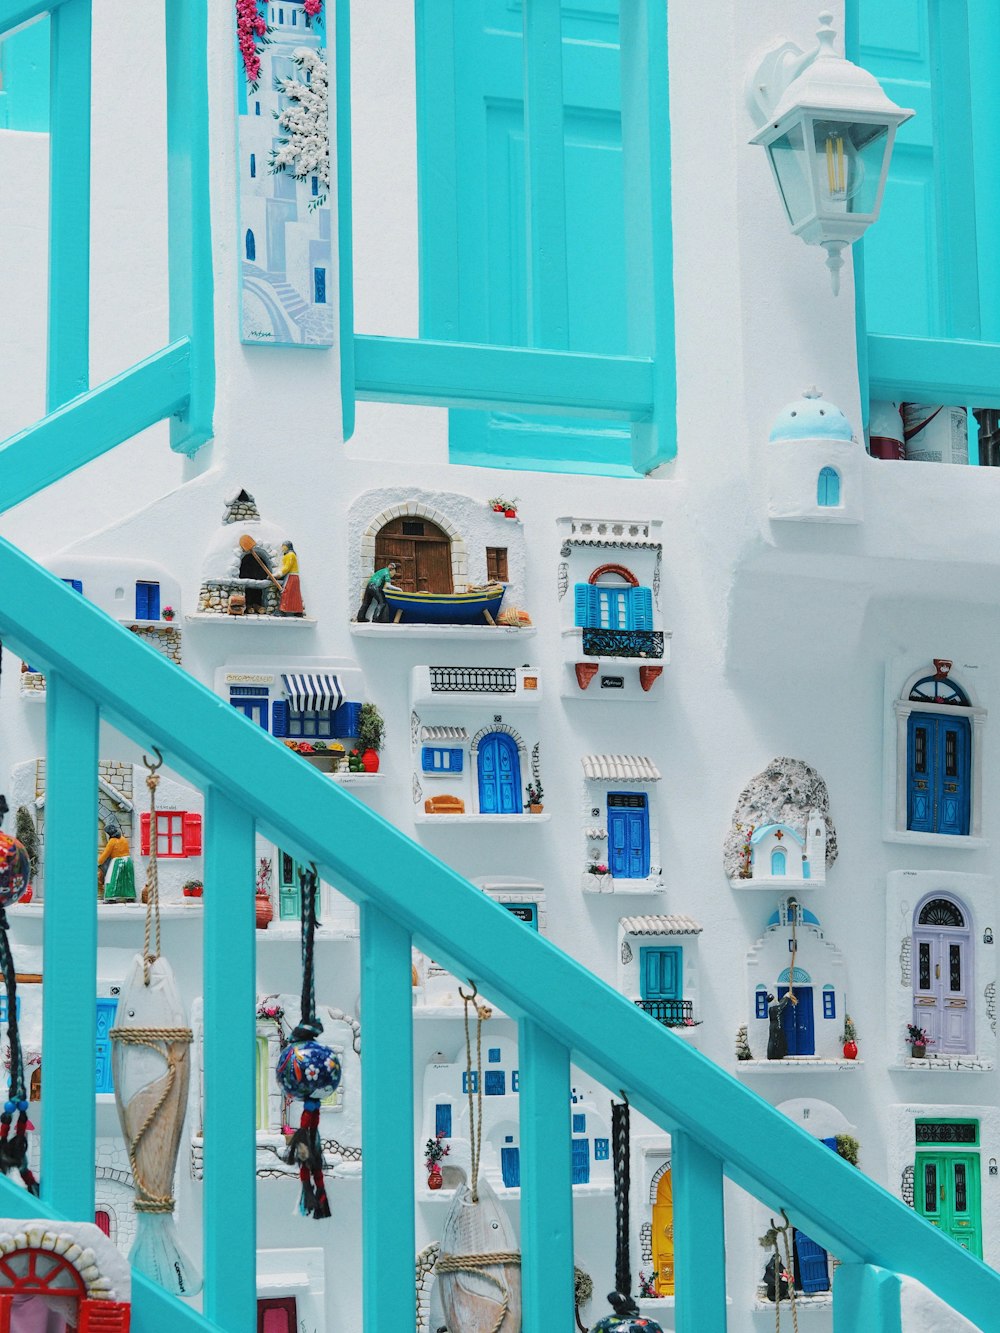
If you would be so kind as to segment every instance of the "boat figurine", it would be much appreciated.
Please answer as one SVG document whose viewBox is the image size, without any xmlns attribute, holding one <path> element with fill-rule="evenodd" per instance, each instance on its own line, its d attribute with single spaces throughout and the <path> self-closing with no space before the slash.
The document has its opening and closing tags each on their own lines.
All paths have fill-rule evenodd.
<svg viewBox="0 0 1000 1333">
<path fill-rule="evenodd" d="M 431 1307 L 436 1312 L 440 1310 L 449 1333 L 521 1333 L 521 1289 L 520 1256 L 515 1238 L 496 1196 L 487 1181 L 480 1177 L 478 1181 L 478 1201 L 474 1200 L 470 1188 L 465 1184 L 457 1187 L 441 1237 Z M 485 1257 L 496 1254 L 496 1262 L 490 1264 Z"/>
<path fill-rule="evenodd" d="M 114 1089 L 119 1118 L 134 1178 L 137 1233 L 129 1257 L 132 1266 L 176 1295 L 190 1297 L 202 1289 L 202 1277 L 178 1244 L 174 1216 L 173 1184 L 188 1096 L 192 1036 L 171 967 L 163 956 L 147 963 L 137 954 L 123 986 L 115 1027 L 111 1031 Z"/>
<path fill-rule="evenodd" d="M 387 587 L 383 589 L 390 623 L 457 624 L 495 624 L 507 587 L 499 582 L 454 593 L 412 592 Z"/>
</svg>

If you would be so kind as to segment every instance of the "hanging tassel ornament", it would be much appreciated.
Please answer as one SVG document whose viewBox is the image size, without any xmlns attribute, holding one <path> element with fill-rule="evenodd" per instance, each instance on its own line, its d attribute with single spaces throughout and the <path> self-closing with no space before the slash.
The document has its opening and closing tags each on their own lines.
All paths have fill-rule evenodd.
<svg viewBox="0 0 1000 1333">
<path fill-rule="evenodd" d="M 26 848 L 16 839 L 0 831 L 0 967 L 7 998 L 7 1033 L 10 1056 L 9 1096 L 0 1115 L 0 1172 L 17 1171 L 29 1193 L 38 1196 L 39 1184 L 27 1163 L 29 1130 L 33 1127 L 28 1120 L 28 1098 L 25 1083 L 23 1057 L 17 1022 L 16 972 L 9 944 L 6 907 L 19 901 L 30 888 L 30 860 Z M 2 808 L 0 820 L 7 809 L 6 801 L 1 796 Z"/>
<path fill-rule="evenodd" d="M 276 1068 L 276 1079 L 287 1094 L 303 1103 L 300 1125 L 289 1142 L 285 1161 L 298 1166 L 301 1185 L 300 1212 L 318 1219 L 331 1216 L 323 1172 L 323 1152 L 319 1129 L 320 1101 L 338 1088 L 341 1077 L 340 1061 L 333 1050 L 316 1040 L 324 1029 L 316 1013 L 314 978 L 314 941 L 318 879 L 316 867 L 300 871 L 302 948 L 302 986 L 300 1020 L 280 1054 Z"/>
</svg>

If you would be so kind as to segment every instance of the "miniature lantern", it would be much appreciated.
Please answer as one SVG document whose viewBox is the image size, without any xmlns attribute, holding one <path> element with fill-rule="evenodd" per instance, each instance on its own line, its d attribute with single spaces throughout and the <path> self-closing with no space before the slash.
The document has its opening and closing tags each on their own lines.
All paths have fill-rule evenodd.
<svg viewBox="0 0 1000 1333">
<path fill-rule="evenodd" d="M 807 243 L 825 247 L 834 291 L 838 292 L 844 247 L 858 239 L 878 216 L 897 127 L 915 114 L 892 103 L 872 74 L 834 53 L 831 13 L 821 14 L 817 49 L 804 53 L 793 43 L 785 42 L 767 54 L 751 79 L 748 97 L 751 113 L 761 128 L 750 142 L 764 146 L 793 232 Z"/>
</svg>

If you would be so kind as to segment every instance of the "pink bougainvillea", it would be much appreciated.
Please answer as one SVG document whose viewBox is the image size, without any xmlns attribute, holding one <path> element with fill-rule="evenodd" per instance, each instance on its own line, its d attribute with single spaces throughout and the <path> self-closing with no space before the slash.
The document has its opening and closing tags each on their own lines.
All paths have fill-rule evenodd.
<svg viewBox="0 0 1000 1333">
<path fill-rule="evenodd" d="M 258 0 L 235 0 L 238 43 L 247 79 L 252 92 L 256 90 L 261 70 L 261 62 L 257 47 L 257 39 L 265 37 L 268 31 L 267 25 L 259 9 Z"/>
<path fill-rule="evenodd" d="M 319 15 L 322 11 L 322 0 L 304 0 L 304 8 L 306 15 L 311 18 Z"/>
</svg>

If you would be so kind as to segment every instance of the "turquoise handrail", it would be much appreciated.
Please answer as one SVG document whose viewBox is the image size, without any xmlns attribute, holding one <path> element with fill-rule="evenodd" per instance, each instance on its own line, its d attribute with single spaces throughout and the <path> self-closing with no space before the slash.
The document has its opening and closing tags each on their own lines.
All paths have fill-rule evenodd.
<svg viewBox="0 0 1000 1333">
<path fill-rule="evenodd" d="M 1000 1275 L 955 1245 L 863 1174 L 843 1163 L 805 1132 L 548 942 L 530 931 L 419 846 L 287 750 L 7 543 L 0 542 L 0 582 L 7 591 L 0 613 L 0 633 L 24 655 L 44 666 L 52 680 L 51 727 L 62 728 L 59 676 L 100 709 L 102 717 L 142 743 L 160 745 L 172 769 L 241 810 L 247 846 L 251 822 L 298 857 L 316 860 L 324 877 L 362 906 L 368 1039 L 364 1064 L 366 1302 L 377 1328 L 412 1328 L 412 1315 L 374 1275 L 412 1235 L 413 1172 L 399 1174 L 413 1144 L 407 1089 L 409 1060 L 409 946 L 412 941 L 459 975 L 474 977 L 482 991 L 523 1023 L 524 1049 L 541 1048 L 527 1095 L 537 1162 L 525 1170 L 522 1204 L 528 1224 L 525 1286 L 531 1300 L 557 1270 L 537 1244 L 545 1238 L 565 1261 L 572 1233 L 570 1192 L 543 1194 L 541 1188 L 565 1178 L 565 1167 L 537 1161 L 538 1119 L 550 1119 L 559 1099 L 548 1085 L 553 1065 L 574 1062 L 612 1089 L 624 1088 L 635 1107 L 672 1134 L 691 1187 L 679 1191 L 676 1231 L 721 1240 L 722 1172 L 775 1209 L 783 1206 L 797 1225 L 856 1269 L 843 1288 L 857 1304 L 871 1284 L 861 1273 L 874 1267 L 928 1281 L 945 1302 L 979 1325 L 988 1326 L 1000 1298 Z M 725 1328 L 715 1242 L 697 1262 L 681 1248 L 677 1306 L 679 1328 Z M 215 844 L 221 831 L 207 823 L 208 854 L 219 875 L 206 896 L 206 912 L 249 931 L 246 868 L 235 874 Z M 223 1022 L 241 1024 L 231 997 L 241 993 L 252 1009 L 252 981 L 240 972 L 244 953 L 217 950 L 206 963 Z M 208 1084 L 205 1113 L 206 1141 L 233 1131 L 224 1094 L 243 1104 L 253 1077 L 247 1053 L 224 1088 Z M 84 991 L 72 975 L 48 975 L 54 960 L 47 956 L 47 983 L 58 1011 L 81 1006 Z M 59 1150 L 88 1171 L 78 1129 L 70 1126 Z M 230 1156 L 228 1175 L 254 1172 L 249 1143 Z M 387 1211 L 374 1192 L 385 1170 L 392 1164 L 393 1207 Z M 547 1310 L 525 1304 L 525 1333 L 541 1333 Z M 53 820 L 47 834 L 48 853 L 74 837 Z M 66 886 L 50 880 L 48 917 L 56 919 Z M 64 1090 L 82 1119 L 89 1084 Z M 214 1319 L 228 1333 L 247 1328 L 217 1306 Z M 266 793 L 283 792 L 282 811 L 276 814 Z M 220 1275 L 207 1263 L 208 1291 Z M 19 1192 L 4 1184 L 2 1204 Z M 50 748 L 50 766 L 67 761 Z M 78 856 L 90 866 L 94 847 Z"/>
</svg>

